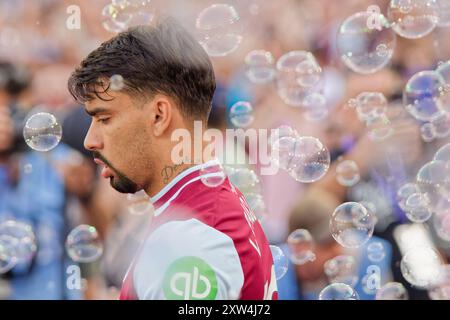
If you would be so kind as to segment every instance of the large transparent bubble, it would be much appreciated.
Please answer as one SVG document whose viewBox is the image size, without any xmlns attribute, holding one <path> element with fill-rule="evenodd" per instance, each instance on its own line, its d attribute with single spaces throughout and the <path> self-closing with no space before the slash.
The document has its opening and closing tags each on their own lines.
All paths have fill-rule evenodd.
<svg viewBox="0 0 450 320">
<path fill-rule="evenodd" d="M 44 152 L 49 151 L 56 147 L 59 143 L 61 139 L 62 135 L 62 129 L 55 116 L 49 113 L 42 112 L 33 115 L 27 120 L 23 130 L 23 134 L 25 141 L 29 147 L 34 150 Z"/>
<path fill-rule="evenodd" d="M 270 82 L 274 79 L 275 75 L 274 60 L 273 55 L 269 51 L 261 50 L 253 50 L 247 54 L 245 58 L 246 70 L 246 74 L 248 79 L 253 83 L 260 84 L 264 84 Z"/>
<path fill-rule="evenodd" d="M 241 21 L 238 13 L 234 7 L 228 4 L 214 4 L 200 12 L 196 20 L 196 27 L 200 43 L 208 54 L 213 57 L 223 57 L 237 50 L 243 39 Z"/>
<path fill-rule="evenodd" d="M 428 247 L 414 247 L 407 251 L 401 260 L 400 267 L 403 277 L 412 285 L 422 288 L 428 287 L 433 284 L 435 280 L 439 278 L 443 262 L 441 256 L 434 248 Z"/>
<path fill-rule="evenodd" d="M 333 258 L 329 260 L 324 263 L 324 271 L 330 283 L 343 283 L 353 287 L 358 283 L 358 277 L 356 261 L 354 257 L 347 255 L 341 255 Z"/>
<path fill-rule="evenodd" d="M 359 297 L 356 291 L 350 286 L 346 284 L 342 283 L 332 283 L 324 288 L 319 294 L 319 300 L 359 300 Z"/>
<path fill-rule="evenodd" d="M 344 21 L 340 27 L 337 38 L 337 48 L 342 60 L 346 66 L 355 72 L 363 74 L 372 74 L 384 68 L 390 61 L 393 55 L 396 44 L 396 37 L 387 20 L 381 13 L 374 17 L 372 12 L 360 12 L 351 16 Z M 372 28 L 368 28 L 368 21 L 375 18 L 377 27 Z"/>
<path fill-rule="evenodd" d="M 408 82 L 403 93 L 403 102 L 406 109 L 413 117 L 420 121 L 431 121 L 440 114 L 441 104 L 441 98 L 443 94 L 445 86 L 445 80 L 440 74 L 434 71 L 423 71 L 414 75 Z"/>
<path fill-rule="evenodd" d="M 314 252 L 315 246 L 314 240 L 308 230 L 304 229 L 297 229 L 292 232 L 289 236 L 287 240 L 288 245 L 291 253 L 290 258 L 291 262 L 297 265 L 302 265 L 309 262 L 314 261 L 316 257 Z"/>
<path fill-rule="evenodd" d="M 103 251 L 103 246 L 98 235 L 96 228 L 92 226 L 86 225 L 79 225 L 71 231 L 67 237 L 66 242 L 66 249 L 68 254 L 73 261 L 78 262 L 85 263 L 89 263 L 97 260 L 102 255 Z"/>
<path fill-rule="evenodd" d="M 392 25 L 393 30 L 399 35 L 405 38 L 413 39 L 417 39 L 425 36 L 432 32 L 437 25 L 439 20 L 438 7 L 436 0 L 391 0 L 388 10 L 388 18 Z"/>
<path fill-rule="evenodd" d="M 356 202 L 347 202 L 338 206 L 333 213 L 330 222 L 330 230 L 333 237 L 341 246 L 349 248 L 356 248 L 361 246 L 369 240 L 373 233 L 376 221 L 375 216 L 361 204 Z"/>
</svg>

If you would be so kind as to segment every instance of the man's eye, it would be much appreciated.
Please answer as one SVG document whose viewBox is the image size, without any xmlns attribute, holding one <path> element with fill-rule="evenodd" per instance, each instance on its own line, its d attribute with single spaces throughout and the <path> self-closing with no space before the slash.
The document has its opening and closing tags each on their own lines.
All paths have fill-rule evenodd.
<svg viewBox="0 0 450 320">
<path fill-rule="evenodd" d="M 105 124 L 109 121 L 109 118 L 102 118 L 98 119 L 98 122 Z"/>
</svg>

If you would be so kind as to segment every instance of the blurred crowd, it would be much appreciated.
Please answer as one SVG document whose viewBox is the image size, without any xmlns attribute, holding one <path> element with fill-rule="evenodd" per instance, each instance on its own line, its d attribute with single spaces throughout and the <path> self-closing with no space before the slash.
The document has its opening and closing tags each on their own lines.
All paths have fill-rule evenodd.
<svg viewBox="0 0 450 320">
<path fill-rule="evenodd" d="M 378 241 L 383 243 L 386 255 L 379 264 L 383 283 L 394 281 L 403 283 L 412 299 L 429 299 L 427 291 L 414 288 L 402 277 L 399 265 L 403 253 L 395 235 L 398 226 L 409 223 L 395 200 L 398 187 L 413 180 L 418 169 L 432 158 L 435 151 L 450 140 L 441 138 L 430 143 L 422 142 L 419 123 L 407 114 L 402 105 L 402 93 L 407 80 L 418 71 L 436 68 L 439 61 L 450 59 L 450 30 L 440 29 L 425 37 L 414 41 L 398 38 L 394 58 L 389 66 L 372 75 L 362 75 L 351 72 L 341 62 L 335 48 L 337 29 L 345 18 L 374 4 L 386 9 L 388 0 L 278 0 L 227 0 L 239 13 L 244 24 L 243 41 L 237 51 L 223 58 L 212 58 L 217 80 L 217 89 L 209 126 L 224 130 L 231 125 L 226 117 L 230 108 L 237 100 L 251 101 L 254 107 L 254 129 L 273 129 L 287 124 L 304 136 L 318 137 L 330 151 L 332 163 L 326 177 L 312 184 L 301 184 L 282 171 L 275 175 L 261 176 L 262 192 L 267 214 L 262 222 L 269 242 L 283 248 L 289 234 L 296 229 L 308 229 L 315 241 L 315 261 L 302 265 L 290 265 L 286 275 L 278 283 L 281 299 L 316 299 L 318 291 L 328 283 L 323 266 L 326 261 L 347 253 L 357 257 L 360 279 L 364 277 L 369 262 L 363 258 L 369 242 Z M 27 222 L 33 226 L 39 249 L 32 260 L 0 275 L 0 299 L 115 299 L 139 238 L 145 217 L 131 214 L 127 207 L 129 198 L 113 190 L 105 179 L 101 178 L 89 152 L 84 149 L 83 141 L 91 119 L 67 92 L 67 80 L 71 72 L 89 52 L 114 35 L 103 28 L 101 12 L 108 0 L 0 0 L 0 222 L 13 219 Z M 251 83 L 245 77 L 244 59 L 248 51 L 265 48 L 276 58 L 291 50 L 304 50 L 313 53 L 323 69 L 329 113 L 326 118 L 317 122 L 307 121 L 300 109 L 287 106 L 279 97 L 273 84 L 258 86 Z M 378 221 L 373 238 L 359 250 L 349 250 L 340 246 L 329 233 L 329 218 L 337 206 L 345 201 L 366 201 L 374 205 Z M 389 101 L 389 118 L 395 133 L 381 144 L 371 140 L 365 127 L 346 103 L 363 91 L 382 92 Z M 56 116 L 63 128 L 63 138 L 57 148 L 45 153 L 33 151 L 25 144 L 22 133 L 25 120 L 32 114 L 41 111 L 50 112 Z M 95 226 L 104 247 L 102 259 L 92 263 L 77 263 L 70 260 L 65 249 L 66 235 L 80 223 Z M 168 14 L 176 17 L 189 29 L 193 30 L 196 16 L 200 10 L 214 3 L 210 1 L 151 0 L 155 15 Z M 339 159 L 354 160 L 358 165 L 362 181 L 350 189 L 336 182 L 336 165 Z M 424 224 L 423 231 L 445 258 L 450 255 L 450 243 L 438 238 L 431 222 Z M 81 10 L 81 29 L 69 30 L 66 25 L 69 5 L 78 5 Z M 71 265 L 79 265 L 83 286 L 74 289 L 66 284 L 71 275 L 66 269 Z M 371 299 L 375 297 L 359 289 L 360 298 Z"/>
</svg>

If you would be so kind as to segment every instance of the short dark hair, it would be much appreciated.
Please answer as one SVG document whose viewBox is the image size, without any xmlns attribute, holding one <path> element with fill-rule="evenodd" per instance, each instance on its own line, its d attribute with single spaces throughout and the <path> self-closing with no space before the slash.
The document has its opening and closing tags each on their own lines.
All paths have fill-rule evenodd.
<svg viewBox="0 0 450 320">
<path fill-rule="evenodd" d="M 109 86 L 109 78 L 114 75 L 121 75 L 124 80 L 124 87 L 122 91 L 140 96 L 151 96 L 157 93 L 162 93 L 174 98 L 179 105 L 182 113 L 185 117 L 193 117 L 207 120 L 211 109 L 212 99 L 216 84 L 212 65 L 208 56 L 196 39 L 176 21 L 172 18 L 164 18 L 152 26 L 139 26 L 131 28 L 103 43 L 86 57 L 72 74 L 68 82 L 68 88 L 75 100 L 84 103 L 96 97 L 102 99 L 99 94 L 107 93 Z"/>
</svg>

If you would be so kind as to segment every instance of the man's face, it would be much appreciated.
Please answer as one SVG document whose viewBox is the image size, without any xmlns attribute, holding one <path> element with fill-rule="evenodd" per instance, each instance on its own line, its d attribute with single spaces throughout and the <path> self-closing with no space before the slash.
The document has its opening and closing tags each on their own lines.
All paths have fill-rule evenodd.
<svg viewBox="0 0 450 320">
<path fill-rule="evenodd" d="M 104 101 L 98 98 L 86 103 L 85 109 L 92 117 L 92 121 L 84 142 L 85 148 L 93 152 L 94 161 L 98 164 L 103 166 L 101 175 L 105 178 L 109 178 L 112 187 L 122 193 L 134 193 L 147 186 L 151 181 L 153 162 L 150 128 L 151 124 L 147 108 L 143 101 L 131 98 L 128 94 L 121 92 L 108 91 L 108 93 L 100 96 L 111 101 Z"/>
</svg>

